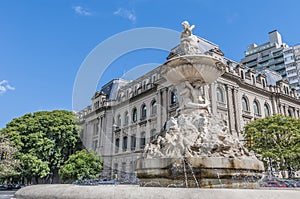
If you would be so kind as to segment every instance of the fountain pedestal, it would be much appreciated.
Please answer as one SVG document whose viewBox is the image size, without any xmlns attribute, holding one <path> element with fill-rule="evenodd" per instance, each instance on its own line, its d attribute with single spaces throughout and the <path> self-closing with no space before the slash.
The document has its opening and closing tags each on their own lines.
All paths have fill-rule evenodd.
<svg viewBox="0 0 300 199">
<path fill-rule="evenodd" d="M 261 171 L 263 168 L 260 162 L 255 161 L 251 158 L 238 159 L 234 158 L 214 157 L 197 157 L 193 158 L 187 158 L 185 163 L 186 171 L 184 172 L 183 160 L 174 158 L 164 158 L 146 159 L 138 161 L 137 168 L 137 174 L 143 186 L 152 186 L 175 187 L 189 187 L 193 188 L 197 187 L 202 188 L 258 188 L 257 182 L 262 176 Z"/>
<path fill-rule="evenodd" d="M 210 113 L 209 102 L 203 96 L 202 90 L 204 86 L 213 82 L 226 71 L 222 52 L 218 49 L 213 48 L 203 53 L 199 47 L 199 38 L 191 33 L 194 26 L 191 27 L 187 22 L 183 22 L 184 31 L 182 32 L 180 46 L 173 52 L 172 57 L 162 67 L 161 74 L 167 81 L 175 86 L 177 90 L 179 105 L 176 116 L 171 118 L 166 124 L 166 131 L 165 135 L 161 136 L 145 147 L 144 158 L 137 161 L 136 168 L 137 176 L 143 185 L 156 186 L 211 187 L 234 187 L 253 188 L 257 187 L 257 182 L 262 176 L 264 169 L 262 162 L 246 149 L 240 141 L 233 137 L 226 124 L 226 122 Z"/>
</svg>

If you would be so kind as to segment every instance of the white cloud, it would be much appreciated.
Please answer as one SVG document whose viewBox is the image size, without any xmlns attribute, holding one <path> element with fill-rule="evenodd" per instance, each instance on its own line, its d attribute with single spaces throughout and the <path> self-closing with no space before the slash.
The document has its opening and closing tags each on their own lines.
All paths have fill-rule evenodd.
<svg viewBox="0 0 300 199">
<path fill-rule="evenodd" d="M 8 91 L 9 90 L 15 90 L 15 88 L 13 86 L 9 85 L 8 81 L 7 80 L 4 80 L 0 81 L 0 95 L 1 95 Z"/>
<path fill-rule="evenodd" d="M 74 10 L 76 14 L 83 16 L 91 16 L 92 14 L 88 9 L 84 8 L 81 6 L 74 6 L 73 9 Z"/>
<path fill-rule="evenodd" d="M 137 22 L 136 21 L 136 16 L 134 12 L 135 11 L 130 11 L 126 9 L 122 8 L 120 8 L 114 12 L 112 13 L 115 15 L 116 15 L 120 16 L 129 20 L 133 23 Z"/>
</svg>

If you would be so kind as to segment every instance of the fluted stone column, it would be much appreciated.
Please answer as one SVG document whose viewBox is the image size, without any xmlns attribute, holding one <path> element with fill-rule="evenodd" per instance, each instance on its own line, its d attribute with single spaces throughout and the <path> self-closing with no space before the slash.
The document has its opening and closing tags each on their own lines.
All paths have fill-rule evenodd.
<svg viewBox="0 0 300 199">
<path fill-rule="evenodd" d="M 273 95 L 271 98 L 272 108 L 272 113 L 274 114 L 278 114 L 279 110 L 278 112 L 278 105 L 276 101 L 276 99 Z"/>
<path fill-rule="evenodd" d="M 237 121 L 235 125 L 236 132 L 238 137 L 241 135 L 239 135 L 241 131 L 241 114 L 242 116 L 241 109 L 241 98 L 240 100 L 238 94 L 239 88 L 237 87 L 233 87 L 233 97 L 234 103 L 233 101 L 235 116 L 234 121 Z"/>
<path fill-rule="evenodd" d="M 235 117 L 234 105 L 234 101 L 235 101 L 233 97 L 233 87 L 228 85 L 226 85 L 226 90 L 228 113 L 229 127 L 230 131 L 232 134 L 236 134 L 235 123 L 235 119 L 236 115 Z"/>
<path fill-rule="evenodd" d="M 213 115 L 217 115 L 217 101 L 216 92 L 216 88 L 217 84 L 213 83 L 210 85 L 211 90 L 210 88 L 211 92 L 211 110 Z"/>
</svg>

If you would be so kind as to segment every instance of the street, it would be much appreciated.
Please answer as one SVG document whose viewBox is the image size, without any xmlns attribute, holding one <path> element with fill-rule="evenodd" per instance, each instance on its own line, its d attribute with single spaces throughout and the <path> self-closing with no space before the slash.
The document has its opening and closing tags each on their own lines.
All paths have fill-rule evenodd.
<svg viewBox="0 0 300 199">
<path fill-rule="evenodd" d="M 0 191 L 0 199 L 11 199 L 15 198 L 14 196 L 14 192 L 15 194 L 16 190 L 11 190 L 9 191 Z"/>
</svg>

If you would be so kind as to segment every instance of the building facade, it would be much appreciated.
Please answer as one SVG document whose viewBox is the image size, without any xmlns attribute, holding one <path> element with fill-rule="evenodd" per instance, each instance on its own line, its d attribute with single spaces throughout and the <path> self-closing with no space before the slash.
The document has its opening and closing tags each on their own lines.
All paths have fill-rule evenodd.
<svg viewBox="0 0 300 199">
<path fill-rule="evenodd" d="M 297 45 L 287 48 L 283 51 L 284 55 L 284 59 L 286 68 L 286 72 L 287 76 L 286 77 L 289 82 L 290 82 L 291 88 L 297 89 L 296 90 L 299 97 L 300 95 L 300 45 Z"/>
<path fill-rule="evenodd" d="M 92 104 L 82 111 L 78 112 L 78 116 L 82 127 L 81 138 L 84 145 L 87 149 L 96 151 L 103 157 L 104 167 L 102 175 L 106 177 L 111 178 L 116 172 L 127 177 L 134 176 L 135 161 L 142 157 L 143 151 L 146 144 L 153 140 L 159 135 L 163 135 L 166 123 L 170 117 L 175 116 L 178 107 L 177 92 L 174 86 L 166 82 L 160 73 L 162 65 L 132 81 L 117 79 L 111 81 L 92 97 Z M 243 140 L 243 129 L 245 124 L 253 120 L 275 114 L 281 114 L 298 118 L 300 117 L 300 102 L 294 89 L 290 89 L 289 82 L 276 73 L 270 70 L 264 70 L 259 72 L 240 63 L 225 58 L 226 62 L 226 71 L 217 81 L 202 88 L 202 96 L 209 100 L 211 113 L 225 120 L 233 136 L 238 139 Z M 214 44 L 213 47 L 219 50 L 217 45 Z M 274 58 L 274 51 L 270 50 L 271 53 Z M 277 45 L 275 41 L 270 43 Z M 245 65 L 249 65 L 247 61 Z"/>
</svg>

